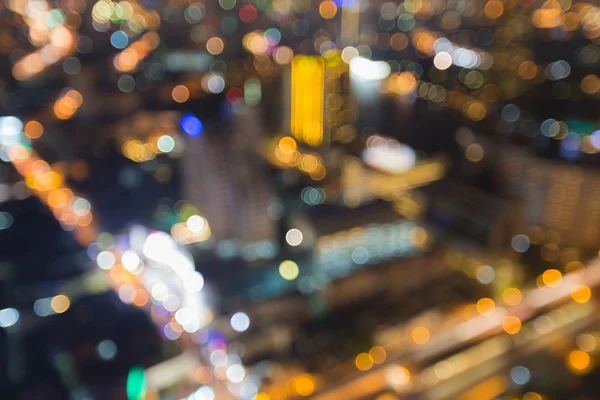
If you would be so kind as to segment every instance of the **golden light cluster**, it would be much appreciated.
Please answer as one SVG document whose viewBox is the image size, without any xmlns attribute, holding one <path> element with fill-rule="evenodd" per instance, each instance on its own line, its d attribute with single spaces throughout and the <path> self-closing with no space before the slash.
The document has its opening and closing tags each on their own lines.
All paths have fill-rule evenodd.
<svg viewBox="0 0 600 400">
<path fill-rule="evenodd" d="M 66 14 L 58 9 L 51 9 L 50 4 L 45 0 L 36 1 L 36 6 L 31 6 L 27 0 L 7 2 L 7 7 L 22 17 L 16 21 L 20 21 L 26 25 L 30 42 L 39 49 L 24 56 L 15 63 L 12 72 L 15 79 L 22 81 L 29 80 L 40 74 L 48 67 L 61 61 L 70 55 L 74 50 L 77 36 L 74 30 L 80 25 L 81 19 L 77 10 L 72 9 Z"/>
<path fill-rule="evenodd" d="M 160 17 L 157 11 L 145 8 L 136 1 L 132 0 L 126 0 L 118 2 L 114 2 L 109 0 L 100 0 L 94 4 L 91 14 L 94 21 L 100 29 L 103 29 L 111 24 L 123 23 L 126 28 L 136 33 L 140 33 L 146 30 L 157 30 L 160 25 Z"/>
<path fill-rule="evenodd" d="M 169 153 L 175 148 L 175 139 L 170 135 L 157 132 L 152 134 L 143 142 L 137 139 L 129 139 L 124 142 L 121 149 L 124 156 L 133 161 L 139 163 L 152 160 L 158 155 L 162 154 Z"/>
<path fill-rule="evenodd" d="M 542 29 L 549 29 L 561 27 L 570 32 L 580 29 L 584 35 L 596 44 L 600 38 L 600 27 L 597 21 L 600 16 L 600 8 L 591 4 L 581 2 L 571 5 L 571 1 L 546 0 L 541 7 L 533 12 L 532 17 L 532 24 L 536 27 Z"/>
<path fill-rule="evenodd" d="M 271 163 L 276 166 L 283 169 L 294 168 L 308 175 L 315 180 L 322 180 L 326 174 L 326 169 L 323 161 L 320 155 L 314 152 L 304 152 L 300 151 L 297 142 L 289 136 L 275 140 L 268 151 L 268 158 Z"/>
<path fill-rule="evenodd" d="M 93 216 L 88 201 L 81 197 L 77 196 L 66 185 L 64 174 L 59 168 L 54 168 L 36 155 L 35 151 L 26 148 L 19 144 L 11 147 L 8 153 L 11 161 L 17 170 L 24 178 L 26 185 L 45 203 L 49 206 L 54 215 L 66 228 L 74 230 L 74 235 L 79 242 L 85 245 L 92 243 L 97 233 L 93 220 Z"/>
<path fill-rule="evenodd" d="M 83 99 L 82 95 L 77 90 L 71 89 L 55 102 L 53 107 L 53 111 L 55 115 L 58 119 L 65 120 L 72 118 L 82 104 L 83 103 Z"/>
<path fill-rule="evenodd" d="M 203 217 L 196 215 L 191 215 L 186 222 L 181 222 L 174 224 L 171 228 L 171 235 L 177 242 L 183 245 L 187 245 L 189 244 L 203 242 L 209 239 L 211 235 L 211 230 L 208 221 Z"/>
<path fill-rule="evenodd" d="M 12 72 L 15 79 L 22 81 L 29 80 L 37 76 L 50 66 L 59 62 L 70 55 L 74 49 L 76 37 L 73 31 L 61 25 L 53 29 L 49 36 L 49 43 L 45 45 L 40 49 L 23 57 L 14 64 Z"/>
<path fill-rule="evenodd" d="M 157 48 L 160 42 L 160 38 L 158 34 L 154 32 L 149 32 L 116 55 L 113 63 L 116 69 L 122 72 L 129 72 L 135 70 L 140 62 L 146 58 L 151 52 Z"/>
</svg>

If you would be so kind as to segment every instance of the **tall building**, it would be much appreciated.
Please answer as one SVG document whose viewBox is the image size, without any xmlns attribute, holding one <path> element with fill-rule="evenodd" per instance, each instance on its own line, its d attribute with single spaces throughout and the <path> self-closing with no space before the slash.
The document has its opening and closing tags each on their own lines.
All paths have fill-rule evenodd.
<svg viewBox="0 0 600 400">
<path fill-rule="evenodd" d="M 241 246 L 239 251 L 247 253 L 249 259 L 270 258 L 276 253 L 275 247 L 277 231 L 277 222 L 270 218 L 269 207 L 275 196 L 274 190 L 267 180 L 264 162 L 258 154 L 257 147 L 263 131 L 258 109 L 240 106 L 233 111 L 231 125 L 208 126 L 200 136 L 188 138 L 183 162 L 184 186 L 184 197 L 194 205 L 209 221 L 213 239 L 217 242 L 227 241 L 235 246 Z"/>
</svg>

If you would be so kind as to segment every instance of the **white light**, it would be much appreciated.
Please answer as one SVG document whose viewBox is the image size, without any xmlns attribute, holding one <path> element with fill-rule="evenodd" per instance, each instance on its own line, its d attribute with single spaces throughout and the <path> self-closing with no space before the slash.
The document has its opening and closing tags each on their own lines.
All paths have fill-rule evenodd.
<svg viewBox="0 0 600 400">
<path fill-rule="evenodd" d="M 228 380 L 233 383 L 238 383 L 240 382 L 244 379 L 245 375 L 245 371 L 244 367 L 238 364 L 230 366 L 227 370 L 226 375 Z"/>
<path fill-rule="evenodd" d="M 223 350 L 218 349 L 211 353 L 210 358 L 211 363 L 215 366 L 223 366 L 227 364 L 228 357 L 226 352 Z"/>
<path fill-rule="evenodd" d="M 161 301 L 166 300 L 169 295 L 169 292 L 167 286 L 161 283 L 157 283 L 152 286 L 151 290 L 151 294 L 154 299 L 158 301 Z"/>
<path fill-rule="evenodd" d="M 23 124 L 21 120 L 13 116 L 8 116 L 4 117 L 0 117 L 0 144 L 10 146 L 18 143 L 20 135 L 23 129 Z"/>
<path fill-rule="evenodd" d="M 12 308 L 5 308 L 7 309 L 0 310 L 0 327 L 4 328 L 9 327 L 15 324 L 19 319 L 19 313 L 16 309 Z"/>
<path fill-rule="evenodd" d="M 435 53 L 444 52 L 450 53 L 453 51 L 454 47 L 450 41 L 446 38 L 440 38 L 435 41 L 434 45 L 434 49 Z"/>
<path fill-rule="evenodd" d="M 157 139 L 157 147 L 160 151 L 164 153 L 168 153 L 172 151 L 175 147 L 175 141 L 171 136 L 167 135 L 163 135 Z"/>
<path fill-rule="evenodd" d="M 123 254 L 121 258 L 121 261 L 124 268 L 129 271 L 133 271 L 138 267 L 140 263 L 140 258 L 134 251 L 128 250 L 123 253 Z"/>
<path fill-rule="evenodd" d="M 479 65 L 479 56 L 474 51 L 466 49 L 458 48 L 453 55 L 454 64 L 460 67 L 473 68 Z"/>
<path fill-rule="evenodd" d="M 394 388 L 398 389 L 406 385 L 410 382 L 410 373 L 403 367 L 395 365 L 397 366 L 390 366 L 386 372 L 386 376 L 387 380 Z"/>
<path fill-rule="evenodd" d="M 171 258 L 172 254 L 174 250 L 174 242 L 168 234 L 161 232 L 151 233 L 147 238 L 143 246 L 143 252 L 145 256 L 156 261 L 164 262 L 168 262 Z"/>
<path fill-rule="evenodd" d="M 349 46 L 345 47 L 342 51 L 341 56 L 344 62 L 349 63 L 351 62 L 351 60 L 359 56 L 359 52 L 358 51 L 355 47 Z"/>
<path fill-rule="evenodd" d="M 194 393 L 193 397 L 189 396 L 194 400 L 215 400 L 215 394 L 212 388 L 208 386 L 203 386 Z"/>
<path fill-rule="evenodd" d="M 192 311 L 186 308 L 180 308 L 175 314 L 175 318 L 178 323 L 183 326 L 184 325 L 191 321 L 194 316 Z"/>
<path fill-rule="evenodd" d="M 104 270 L 108 270 L 114 266 L 116 259 L 115 255 L 112 252 L 108 251 L 102 251 L 97 255 L 96 260 L 98 267 Z"/>
<path fill-rule="evenodd" d="M 122 301 L 127 304 L 132 304 L 135 293 L 135 288 L 132 286 L 128 284 L 124 284 L 120 286 L 118 291 L 118 295 L 121 300 Z"/>
<path fill-rule="evenodd" d="M 183 327 L 186 332 L 191 333 L 196 332 L 200 327 L 200 323 L 199 319 L 195 316 L 191 316 L 189 320 L 184 324 L 182 324 Z"/>
<path fill-rule="evenodd" d="M 558 80 L 563 79 L 569 76 L 571 71 L 570 64 L 564 60 L 560 60 L 549 64 L 546 69 L 546 75 L 549 79 L 554 80 Z"/>
<path fill-rule="evenodd" d="M 380 80 L 384 79 L 389 76 L 391 71 L 390 67 L 388 63 L 383 61 L 374 61 L 361 57 L 353 57 L 350 62 L 350 69 L 351 73 L 363 79 L 368 80 Z"/>
<path fill-rule="evenodd" d="M 250 324 L 250 319 L 248 315 L 242 312 L 238 312 L 234 314 L 233 315 L 230 320 L 230 324 L 232 328 L 233 329 L 238 332 L 243 332 L 247 330 L 249 328 Z"/>
<path fill-rule="evenodd" d="M 416 155 L 413 149 L 407 146 L 399 144 L 391 145 L 390 143 L 382 146 L 371 147 L 364 150 L 362 156 L 365 163 L 374 168 L 391 173 L 399 173 L 404 172 L 414 166 L 416 162 Z"/>
<path fill-rule="evenodd" d="M 197 215 L 193 215 L 188 218 L 188 219 L 186 223 L 187 228 L 192 232 L 196 233 L 200 233 L 206 229 L 206 220 L 203 218 Z"/>
<path fill-rule="evenodd" d="M 303 235 L 301 231 L 297 229 L 293 228 L 295 229 L 290 229 L 286 234 L 286 242 L 291 246 L 297 246 L 301 244 L 303 240 Z"/>
<path fill-rule="evenodd" d="M 204 281 L 203 277 L 199 272 L 195 271 L 194 271 L 190 273 L 184 281 L 185 288 L 189 291 L 193 292 L 197 292 L 201 291 L 204 285 Z"/>
<path fill-rule="evenodd" d="M 163 305 L 167 311 L 173 312 L 176 311 L 179 307 L 180 306 L 180 302 L 179 298 L 175 295 L 173 294 L 169 294 L 163 302 Z"/>
<path fill-rule="evenodd" d="M 210 78 L 209 78 L 207 86 L 208 86 L 209 91 L 215 94 L 219 93 L 223 91 L 225 87 L 225 82 L 223 78 L 215 75 Z"/>
<path fill-rule="evenodd" d="M 433 62 L 436 68 L 440 70 L 445 70 L 449 68 L 452 64 L 452 56 L 447 52 L 441 52 L 435 55 Z"/>
<path fill-rule="evenodd" d="M 83 198 L 76 198 L 78 199 L 74 200 L 72 205 L 74 213 L 79 216 L 84 216 L 88 214 L 90 212 L 91 206 L 89 201 Z"/>
</svg>

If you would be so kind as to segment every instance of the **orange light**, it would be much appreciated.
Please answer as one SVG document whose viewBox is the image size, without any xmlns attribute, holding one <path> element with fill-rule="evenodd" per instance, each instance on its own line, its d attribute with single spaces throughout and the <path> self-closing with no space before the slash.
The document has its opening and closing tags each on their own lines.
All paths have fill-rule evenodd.
<svg viewBox="0 0 600 400">
<path fill-rule="evenodd" d="M 370 369 L 373 365 L 373 360 L 369 354 L 365 353 L 361 353 L 356 356 L 355 360 L 355 364 L 358 369 L 362 371 L 365 371 Z"/>
<path fill-rule="evenodd" d="M 134 295 L 133 304 L 139 307 L 146 305 L 149 299 L 149 297 L 148 293 L 145 289 L 141 289 L 141 288 L 136 290 Z"/>
<path fill-rule="evenodd" d="M 490 0 L 486 5 L 484 8 L 484 12 L 487 17 L 491 19 L 496 19 L 500 17 L 503 13 L 504 11 L 504 7 L 501 1 L 497 0 Z"/>
<path fill-rule="evenodd" d="M 492 314 L 495 310 L 495 303 L 492 299 L 488 298 L 482 298 L 476 303 L 477 311 L 482 315 L 487 316 Z"/>
<path fill-rule="evenodd" d="M 546 285 L 552 288 L 558 287 L 561 284 L 562 280 L 562 276 L 561 272 L 555 269 L 547 269 L 542 275 L 542 282 Z"/>
<path fill-rule="evenodd" d="M 322 18 L 326 19 L 330 19 L 334 17 L 337 13 L 337 6 L 334 2 L 329 0 L 325 0 L 320 4 L 319 8 L 319 12 Z"/>
<path fill-rule="evenodd" d="M 412 340 L 417 344 L 424 344 L 428 342 L 430 338 L 430 333 L 429 331 L 426 327 L 420 326 L 414 328 L 411 334 Z"/>
<path fill-rule="evenodd" d="M 182 103 L 186 102 L 189 98 L 190 96 L 190 92 L 188 88 L 184 85 L 178 85 L 173 88 L 173 89 L 171 94 L 174 101 L 178 103 Z"/>
<path fill-rule="evenodd" d="M 521 321 L 518 317 L 514 316 L 506 316 L 503 322 L 503 328 L 507 333 L 511 334 L 515 334 L 519 332 L 521 328 Z"/>
<path fill-rule="evenodd" d="M 369 350 L 369 355 L 375 364 L 379 364 L 385 361 L 387 354 L 384 348 L 380 346 L 375 346 Z"/>
<path fill-rule="evenodd" d="M 307 374 L 303 374 L 298 376 L 293 380 L 292 385 L 294 389 L 299 395 L 304 396 L 308 396 L 312 394 L 315 388 L 314 380 L 311 375 Z"/>
<path fill-rule="evenodd" d="M 213 55 L 217 55 L 223 52 L 224 48 L 224 44 L 223 40 L 218 37 L 211 37 L 206 43 L 206 47 L 208 52 Z"/>
<path fill-rule="evenodd" d="M 52 298 L 51 301 L 51 307 L 54 312 L 59 313 L 63 313 L 69 309 L 70 305 L 70 301 L 68 297 L 64 295 L 60 294 L 62 295 L 57 295 Z"/>
<path fill-rule="evenodd" d="M 591 297 L 591 290 L 588 286 L 582 285 L 581 285 L 575 289 L 571 294 L 572 299 L 575 301 L 582 304 L 588 302 Z"/>
<path fill-rule="evenodd" d="M 579 350 L 573 350 L 568 354 L 567 361 L 567 365 L 572 371 L 577 372 L 582 372 L 586 370 L 590 365 L 590 358 L 589 354 L 583 351 Z"/>
<path fill-rule="evenodd" d="M 42 136 L 43 134 L 44 129 L 42 125 L 42 124 L 37 121 L 33 120 L 27 122 L 24 127 L 24 131 L 27 136 L 32 139 L 36 139 Z"/>
<path fill-rule="evenodd" d="M 510 306 L 515 306 L 517 305 L 521 302 L 522 298 L 522 294 L 520 290 L 516 288 L 507 288 L 503 293 L 503 299 L 506 304 Z"/>
</svg>

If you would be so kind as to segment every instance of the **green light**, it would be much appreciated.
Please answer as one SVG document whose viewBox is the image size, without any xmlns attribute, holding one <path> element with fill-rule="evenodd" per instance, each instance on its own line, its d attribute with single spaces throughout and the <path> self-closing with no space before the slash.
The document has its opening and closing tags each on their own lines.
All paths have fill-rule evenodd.
<svg viewBox="0 0 600 400">
<path fill-rule="evenodd" d="M 249 105 L 253 106 L 259 104 L 261 99 L 261 86 L 260 81 L 254 78 L 249 78 L 251 79 L 246 80 L 244 84 L 244 94 L 245 102 Z"/>
<path fill-rule="evenodd" d="M 133 366 L 129 371 L 127 380 L 126 387 L 127 396 L 128 400 L 141 400 L 145 397 L 146 385 L 146 380 L 144 370 L 141 366 Z"/>
</svg>

